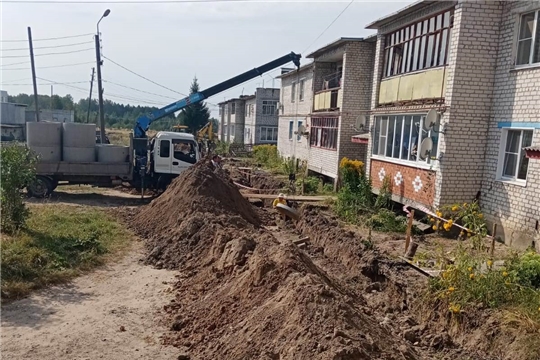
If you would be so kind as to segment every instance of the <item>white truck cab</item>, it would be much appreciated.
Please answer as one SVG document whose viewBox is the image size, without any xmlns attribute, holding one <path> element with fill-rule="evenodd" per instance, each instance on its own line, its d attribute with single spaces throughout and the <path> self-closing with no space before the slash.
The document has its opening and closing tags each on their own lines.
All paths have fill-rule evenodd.
<svg viewBox="0 0 540 360">
<path fill-rule="evenodd" d="M 154 172 L 160 174 L 166 174 L 177 175 L 191 166 L 200 160 L 200 156 L 199 146 L 195 138 L 192 134 L 184 133 L 162 131 L 157 133 L 153 140 L 153 144 L 152 155 Z"/>
</svg>

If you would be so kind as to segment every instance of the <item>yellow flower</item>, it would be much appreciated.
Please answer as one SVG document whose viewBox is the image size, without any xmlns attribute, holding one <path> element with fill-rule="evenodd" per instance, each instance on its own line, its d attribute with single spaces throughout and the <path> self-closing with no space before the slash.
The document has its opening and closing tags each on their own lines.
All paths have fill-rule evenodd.
<svg viewBox="0 0 540 360">
<path fill-rule="evenodd" d="M 509 286 L 511 284 L 510 281 L 506 280 L 505 283 L 506 286 Z"/>
<path fill-rule="evenodd" d="M 451 292 L 455 291 L 455 287 L 452 286 L 448 288 L 448 291 Z"/>
<path fill-rule="evenodd" d="M 459 235 L 461 237 L 465 236 L 465 232 L 462 230 Z"/>
<path fill-rule="evenodd" d="M 433 223 L 435 222 L 435 219 L 431 217 L 430 217 L 429 221 Z"/>
<path fill-rule="evenodd" d="M 472 272 L 473 268 L 472 267 L 468 267 L 468 271 L 471 272 Z"/>
<path fill-rule="evenodd" d="M 460 208 L 456 205 L 452 206 L 451 210 L 454 211 L 460 210 L 458 209 Z"/>
<path fill-rule="evenodd" d="M 467 236 L 470 237 L 472 236 L 472 233 L 471 232 L 467 232 Z"/>
<path fill-rule="evenodd" d="M 438 211 L 436 211 L 436 215 L 439 217 L 442 217 L 442 212 Z"/>
<path fill-rule="evenodd" d="M 488 260 L 487 262 L 487 266 L 490 267 L 493 265 L 493 261 L 492 260 Z"/>
<path fill-rule="evenodd" d="M 474 273 L 471 273 L 469 276 L 470 279 L 473 280 L 475 276 Z"/>
<path fill-rule="evenodd" d="M 449 307 L 449 311 L 451 311 L 453 313 L 459 313 L 461 309 L 461 306 L 458 304 L 451 304 Z"/>
<path fill-rule="evenodd" d="M 538 311 L 540 311 L 540 307 L 539 306 Z"/>
<path fill-rule="evenodd" d="M 463 207 L 466 207 L 467 205 L 467 203 L 463 203 Z"/>
<path fill-rule="evenodd" d="M 481 214 L 478 214 L 478 216 L 481 220 L 483 218 L 483 214 L 479 213 Z"/>
<path fill-rule="evenodd" d="M 507 277 L 508 275 L 508 274 L 505 270 L 502 274 L 503 277 Z"/>
<path fill-rule="evenodd" d="M 433 225 L 432 228 L 432 229 L 436 231 L 438 229 L 437 225 Z"/>
</svg>

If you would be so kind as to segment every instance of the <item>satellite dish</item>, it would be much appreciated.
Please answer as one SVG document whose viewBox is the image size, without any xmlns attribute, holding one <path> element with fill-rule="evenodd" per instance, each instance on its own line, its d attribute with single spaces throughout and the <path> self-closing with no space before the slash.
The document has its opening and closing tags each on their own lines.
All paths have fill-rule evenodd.
<svg viewBox="0 0 540 360">
<path fill-rule="evenodd" d="M 305 126 L 301 125 L 298 127 L 298 133 L 303 134 L 306 130 Z"/>
<path fill-rule="evenodd" d="M 429 137 L 422 141 L 420 147 L 419 156 L 421 160 L 424 160 L 429 157 L 433 147 L 433 143 L 432 139 Z"/>
<path fill-rule="evenodd" d="M 435 109 L 431 109 L 427 114 L 424 121 L 424 128 L 427 132 L 428 131 L 434 127 L 437 121 L 438 115 L 437 111 Z"/>
<path fill-rule="evenodd" d="M 359 115 L 356 120 L 356 126 L 354 126 L 358 129 L 364 129 L 367 123 L 367 116 L 365 115 Z"/>
</svg>

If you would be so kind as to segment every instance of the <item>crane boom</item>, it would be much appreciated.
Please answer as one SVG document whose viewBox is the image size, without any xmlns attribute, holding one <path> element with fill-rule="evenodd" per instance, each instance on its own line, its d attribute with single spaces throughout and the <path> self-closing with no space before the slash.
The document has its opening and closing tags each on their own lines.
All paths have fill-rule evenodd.
<svg viewBox="0 0 540 360">
<path fill-rule="evenodd" d="M 207 89 L 190 95 L 185 98 L 142 116 L 137 119 L 134 129 L 134 138 L 145 138 L 148 129 L 151 123 L 176 112 L 192 104 L 200 102 L 209 97 L 231 88 L 265 73 L 266 72 L 292 61 L 298 68 L 300 64 L 301 55 L 293 52 L 288 54 L 263 65 L 248 71 L 211 87 Z"/>
</svg>

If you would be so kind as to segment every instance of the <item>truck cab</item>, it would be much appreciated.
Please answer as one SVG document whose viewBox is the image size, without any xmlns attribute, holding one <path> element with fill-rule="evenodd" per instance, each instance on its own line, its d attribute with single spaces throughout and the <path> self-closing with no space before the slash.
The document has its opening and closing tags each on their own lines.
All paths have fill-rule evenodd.
<svg viewBox="0 0 540 360">
<path fill-rule="evenodd" d="M 199 161 L 201 157 L 198 144 L 195 138 L 192 134 L 175 132 L 170 132 L 160 131 L 152 140 L 153 144 L 151 157 L 153 164 L 153 171 L 157 174 L 169 174 L 173 176 L 178 175 L 192 165 Z"/>
</svg>

